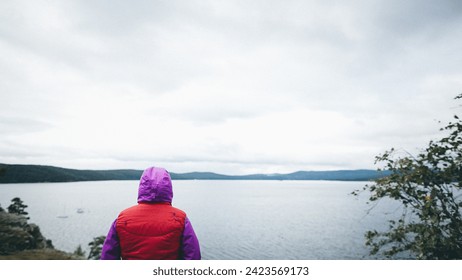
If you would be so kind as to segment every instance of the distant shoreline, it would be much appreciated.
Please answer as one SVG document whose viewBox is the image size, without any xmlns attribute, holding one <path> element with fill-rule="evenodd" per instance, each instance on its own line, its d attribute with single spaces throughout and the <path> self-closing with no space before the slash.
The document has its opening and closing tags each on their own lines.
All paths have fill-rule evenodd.
<svg viewBox="0 0 462 280">
<path fill-rule="evenodd" d="M 139 180 L 143 170 L 124 169 L 114 170 L 86 170 L 70 169 L 52 166 L 34 165 L 6 164 L 0 164 L 0 183 L 44 183 L 67 182 L 96 181 L 133 180 Z M 285 174 L 261 174 L 239 175 L 226 175 L 209 172 L 170 173 L 172 180 L 269 180 L 288 181 L 313 180 L 336 181 L 370 181 L 388 175 L 388 173 L 375 170 L 361 169 L 355 170 L 314 171 L 301 171 Z"/>
</svg>

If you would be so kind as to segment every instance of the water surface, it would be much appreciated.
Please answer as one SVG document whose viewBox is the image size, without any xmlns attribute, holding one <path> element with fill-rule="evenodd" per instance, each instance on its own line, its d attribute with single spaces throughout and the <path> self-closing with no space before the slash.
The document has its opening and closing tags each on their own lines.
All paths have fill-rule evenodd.
<svg viewBox="0 0 462 280">
<path fill-rule="evenodd" d="M 371 206 L 366 204 L 366 194 L 356 197 L 349 194 L 354 190 L 361 188 L 366 182 L 310 181 L 244 181 L 182 180 L 173 182 L 174 188 L 173 205 L 185 211 L 191 221 L 200 241 L 203 259 L 363 259 L 368 258 L 368 251 L 364 244 L 364 231 L 372 229 L 386 229 L 388 219 L 399 214 L 396 204 L 388 203 L 380 204 L 368 215 Z M 21 184 L 0 184 L 0 203 L 3 208 L 7 207 L 13 197 L 20 197 L 28 207 L 30 221 L 39 225 L 44 235 L 53 241 L 56 248 L 66 251 L 73 252 L 79 244 L 88 251 L 87 245 L 95 236 L 106 235 L 111 224 L 121 210 L 136 204 L 138 181 L 101 181 L 95 182 Z"/>
</svg>

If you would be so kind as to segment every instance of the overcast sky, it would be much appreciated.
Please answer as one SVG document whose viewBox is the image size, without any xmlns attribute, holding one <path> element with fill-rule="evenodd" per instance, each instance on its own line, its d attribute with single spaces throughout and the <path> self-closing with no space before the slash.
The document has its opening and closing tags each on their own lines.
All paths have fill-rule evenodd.
<svg viewBox="0 0 462 280">
<path fill-rule="evenodd" d="M 374 157 L 392 147 L 414 153 L 440 134 L 439 128 L 461 110 L 453 98 L 462 91 L 462 0 L 368 1 L 249 1 L 146 1 L 34 1 L 2 0 L 0 4 L 0 163 L 39 164 L 82 169 L 145 168 L 152 165 L 164 167 L 173 172 L 209 171 L 227 174 L 282 173 L 304 170 L 325 170 L 375 168 Z"/>
</svg>

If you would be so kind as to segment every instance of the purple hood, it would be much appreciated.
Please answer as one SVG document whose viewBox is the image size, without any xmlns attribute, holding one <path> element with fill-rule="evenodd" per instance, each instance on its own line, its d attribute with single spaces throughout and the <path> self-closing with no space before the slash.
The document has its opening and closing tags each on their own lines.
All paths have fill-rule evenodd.
<svg viewBox="0 0 462 280">
<path fill-rule="evenodd" d="M 170 175 L 167 170 L 162 168 L 150 167 L 145 170 L 142 175 L 140 181 L 138 193 L 138 202 L 172 202 L 173 197 L 172 184 Z"/>
</svg>

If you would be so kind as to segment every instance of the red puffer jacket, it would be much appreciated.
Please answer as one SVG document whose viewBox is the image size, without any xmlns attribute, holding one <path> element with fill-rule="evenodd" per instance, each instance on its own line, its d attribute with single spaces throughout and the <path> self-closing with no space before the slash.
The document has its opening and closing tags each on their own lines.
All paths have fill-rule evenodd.
<svg viewBox="0 0 462 280">
<path fill-rule="evenodd" d="M 121 243 L 121 253 L 122 259 L 166 259 L 170 260 L 179 259 L 179 255 L 182 235 L 184 229 L 186 214 L 182 211 L 173 207 L 167 202 L 161 202 L 159 203 L 141 203 L 125 210 L 120 213 L 117 219 L 116 227 Z"/>
<path fill-rule="evenodd" d="M 171 176 L 166 169 L 151 167 L 145 170 L 141 177 L 138 192 L 138 205 L 123 210 L 112 224 L 103 245 L 100 259 L 107 260 L 134 259 L 176 259 L 199 260 L 201 256 L 199 242 L 190 221 L 184 212 L 171 206 L 173 195 Z"/>
</svg>

